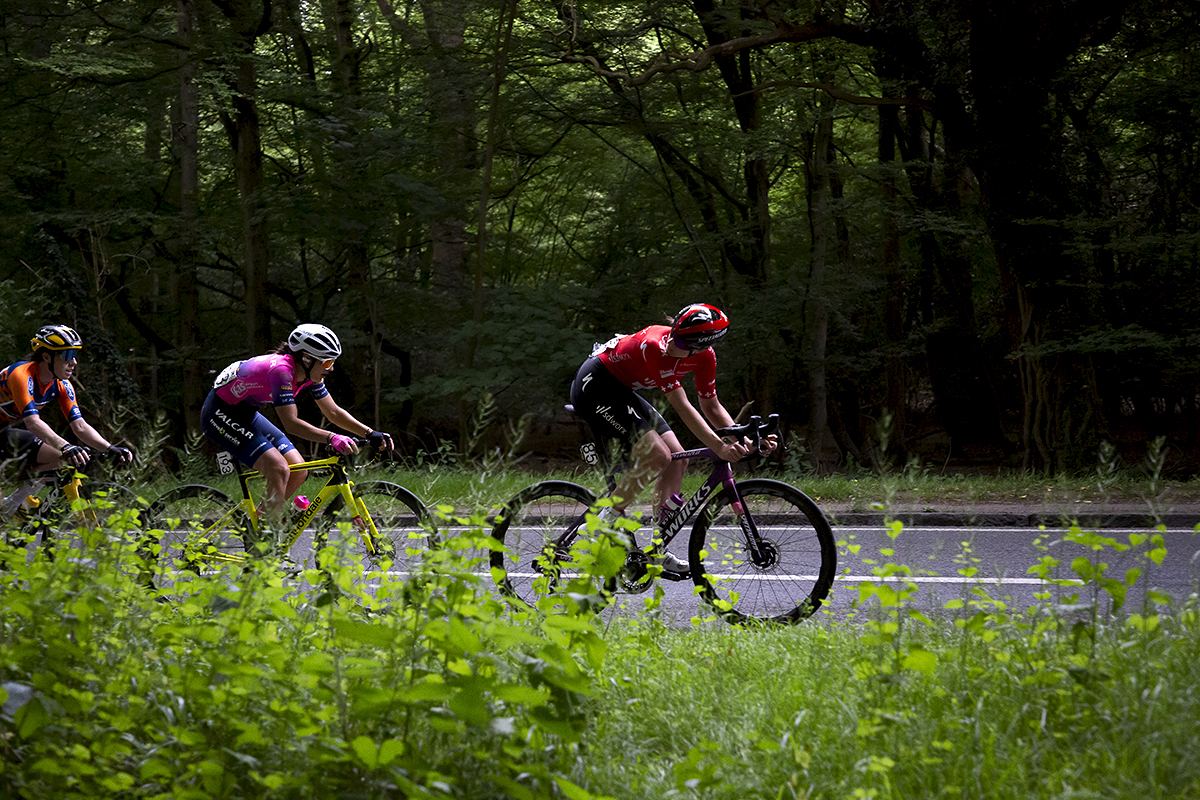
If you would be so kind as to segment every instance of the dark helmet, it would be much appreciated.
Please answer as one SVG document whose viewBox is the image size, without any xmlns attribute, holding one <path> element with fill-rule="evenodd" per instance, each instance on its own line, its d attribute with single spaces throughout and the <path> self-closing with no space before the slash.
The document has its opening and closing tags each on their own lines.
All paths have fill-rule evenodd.
<svg viewBox="0 0 1200 800">
<path fill-rule="evenodd" d="M 287 340 L 288 347 L 294 352 L 306 354 L 321 362 L 339 358 L 342 353 L 340 341 L 334 332 L 326 326 L 318 324 L 306 323 L 298 326 L 292 331 Z"/>
<path fill-rule="evenodd" d="M 671 335 L 676 345 L 682 349 L 701 350 L 714 344 L 726 334 L 729 324 L 729 319 L 721 310 L 711 305 L 697 303 L 685 307 L 676 315 L 671 328 Z"/>
<path fill-rule="evenodd" d="M 48 325 L 40 328 L 31 340 L 31 349 L 36 353 L 41 350 L 59 351 L 81 349 L 83 345 L 81 337 L 74 329 L 63 325 Z"/>
</svg>

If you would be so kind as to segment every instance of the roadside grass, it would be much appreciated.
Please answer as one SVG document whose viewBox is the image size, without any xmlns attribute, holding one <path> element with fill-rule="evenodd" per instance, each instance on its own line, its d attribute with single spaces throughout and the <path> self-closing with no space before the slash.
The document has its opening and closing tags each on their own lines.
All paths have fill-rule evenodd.
<svg viewBox="0 0 1200 800">
<path fill-rule="evenodd" d="M 529 475 L 509 476 L 488 496 L 481 476 L 439 474 L 423 485 L 419 469 L 405 485 L 432 500 L 472 510 L 453 520 L 466 531 L 427 556 L 417 576 L 376 575 L 365 594 L 361 567 L 348 560 L 329 574 L 310 569 L 293 579 L 267 559 L 235 571 L 180 564 L 170 589 L 148 592 L 140 582 L 135 544 L 147 534 L 132 515 L 113 515 L 110 528 L 85 534 L 82 550 L 47 556 L 16 543 L 0 550 L 0 795 L 21 800 L 44 797 L 229 798 L 351 797 L 626 798 L 1170 798 L 1200 796 L 1200 613 L 1196 594 L 1171 598 L 1148 587 L 1142 607 L 1126 608 L 1124 596 L 1143 574 L 1108 575 L 1103 561 L 1110 550 L 1134 550 L 1146 563 L 1195 555 L 1166 552 L 1155 530 L 1116 539 L 1073 527 L 1060 533 L 1091 553 L 1063 564 L 1047 556 L 1030 569 L 1046 583 L 1034 607 L 1020 608 L 983 583 L 929 611 L 907 565 L 876 563 L 872 579 L 836 587 L 858 598 L 851 612 L 824 612 L 795 628 L 733 628 L 708 617 L 681 631 L 647 616 L 606 622 L 553 597 L 534 612 L 516 613 L 497 599 L 478 556 L 493 505 L 531 481 Z M 901 542 L 904 528 L 892 522 L 888 535 Z M 959 572 L 971 577 L 969 553 Z"/>
</svg>

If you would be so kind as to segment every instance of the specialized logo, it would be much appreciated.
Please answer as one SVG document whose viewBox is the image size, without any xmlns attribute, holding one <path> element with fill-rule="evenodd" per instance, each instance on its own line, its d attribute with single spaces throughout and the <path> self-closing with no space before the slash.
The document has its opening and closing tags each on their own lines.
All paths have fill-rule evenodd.
<svg viewBox="0 0 1200 800">
<path fill-rule="evenodd" d="M 632 406 L 627 406 L 627 413 L 636 419 L 642 419 Z"/>
<path fill-rule="evenodd" d="M 611 407 L 606 406 L 596 408 L 597 414 L 621 434 L 627 434 L 627 428 L 620 423 L 613 414 Z"/>
<path fill-rule="evenodd" d="M 583 376 L 581 383 L 582 391 L 586 391 L 588 384 L 590 383 L 594 376 L 592 373 L 588 373 Z"/>
</svg>

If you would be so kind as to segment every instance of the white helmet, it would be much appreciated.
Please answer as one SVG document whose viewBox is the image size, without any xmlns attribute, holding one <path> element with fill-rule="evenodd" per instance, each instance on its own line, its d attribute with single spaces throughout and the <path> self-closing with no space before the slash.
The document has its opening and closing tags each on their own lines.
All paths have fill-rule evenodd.
<svg viewBox="0 0 1200 800">
<path fill-rule="evenodd" d="M 311 356 L 319 361 L 324 361 L 340 357 L 342 350 L 338 337 L 332 330 L 323 325 L 307 323 L 298 326 L 292 331 L 287 340 L 288 347 L 294 352 L 306 354 Z"/>
</svg>

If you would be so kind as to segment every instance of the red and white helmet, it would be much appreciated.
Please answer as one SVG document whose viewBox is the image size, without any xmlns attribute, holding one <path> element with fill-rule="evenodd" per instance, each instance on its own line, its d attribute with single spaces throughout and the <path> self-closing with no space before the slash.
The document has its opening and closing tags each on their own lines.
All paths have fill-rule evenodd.
<svg viewBox="0 0 1200 800">
<path fill-rule="evenodd" d="M 671 328 L 671 336 L 677 347 L 693 351 L 703 349 L 712 345 L 724 336 L 728 330 L 729 320 L 725 313 L 712 305 L 697 303 L 685 307 L 676 315 Z"/>
</svg>

